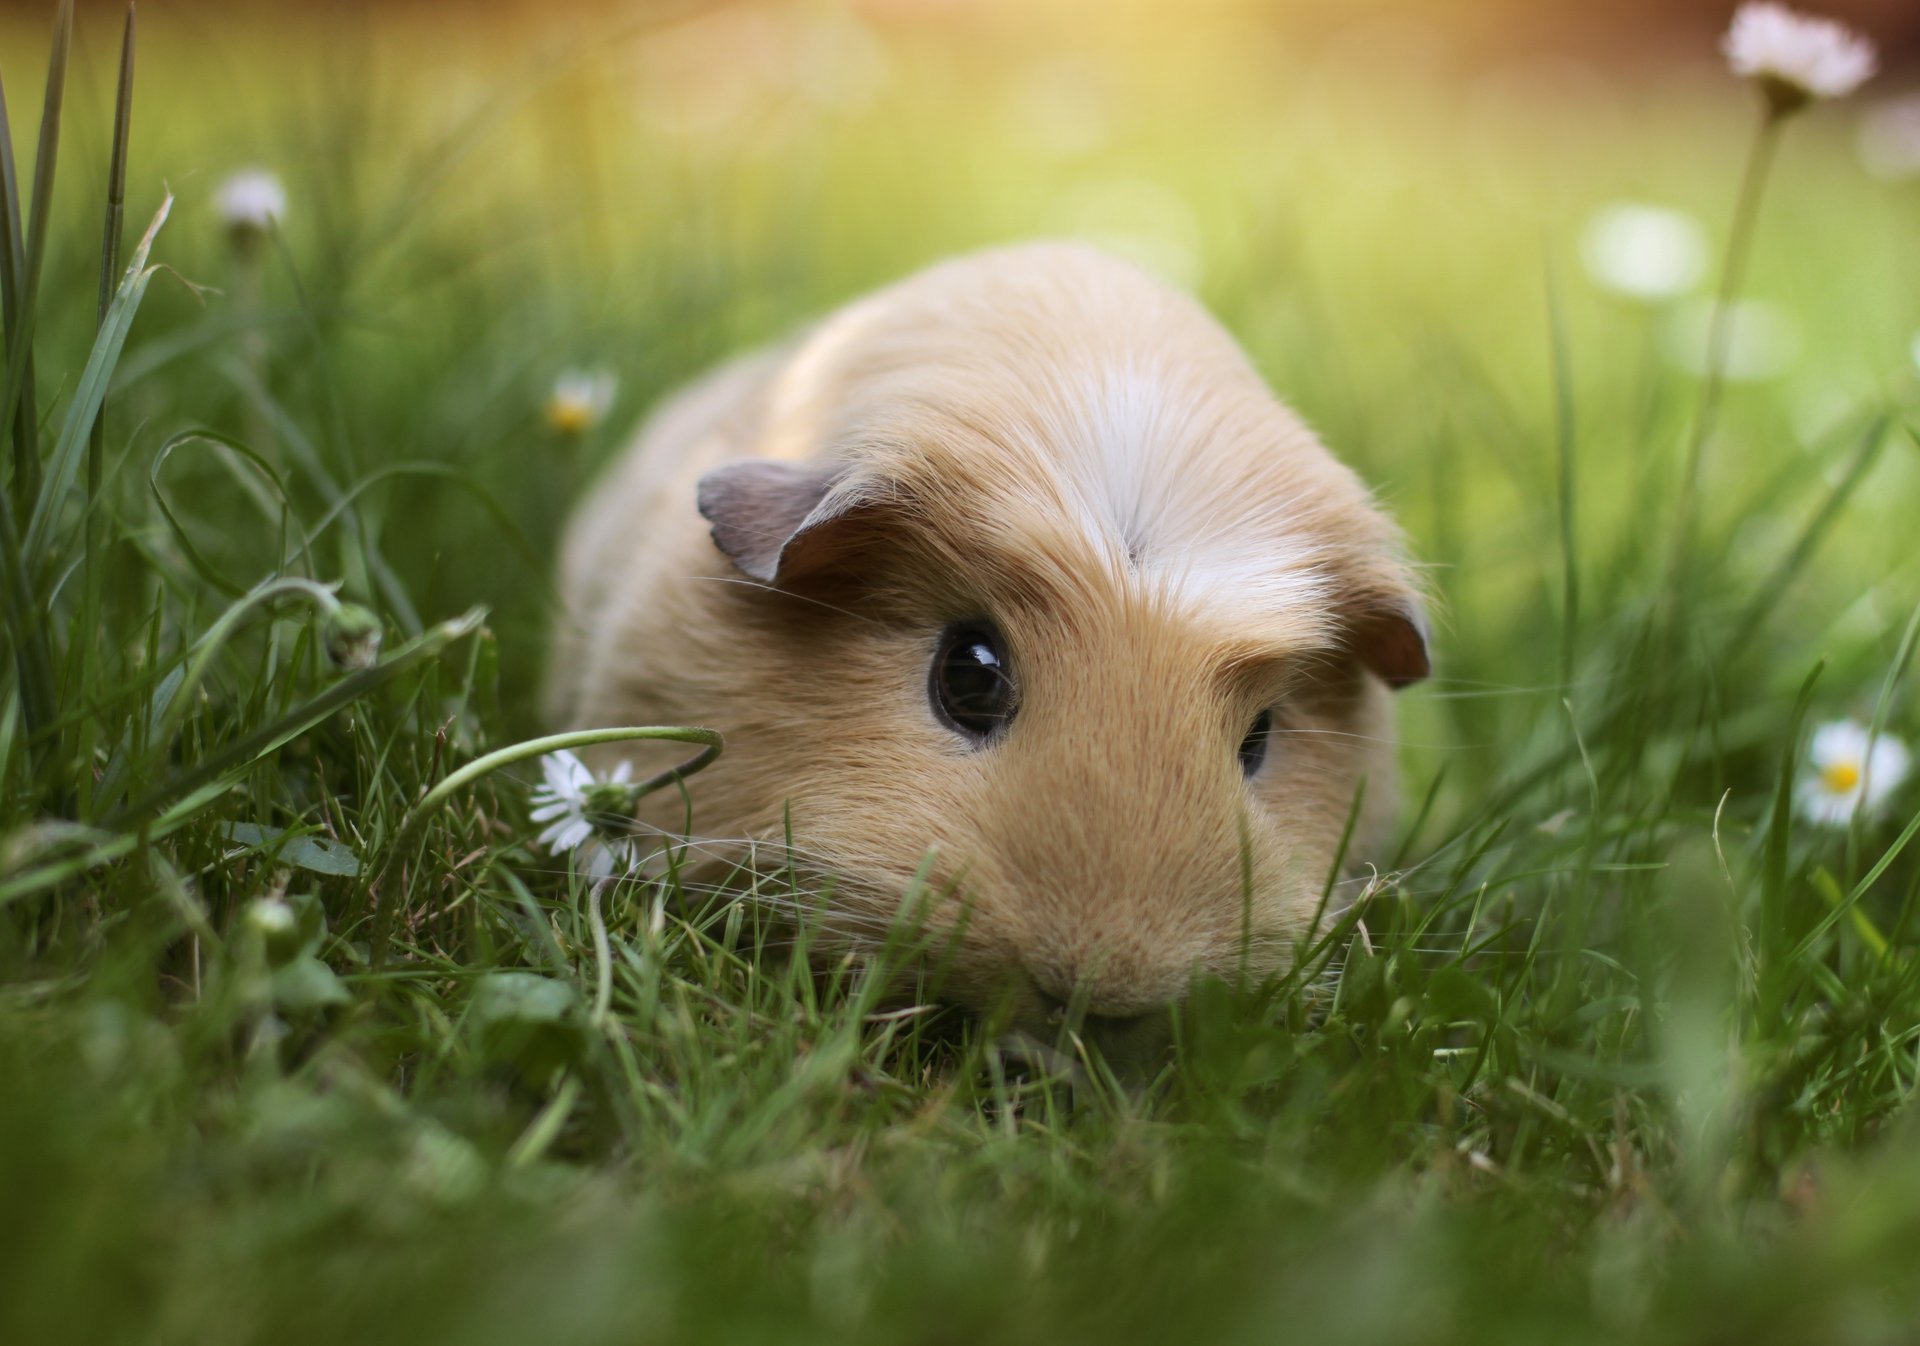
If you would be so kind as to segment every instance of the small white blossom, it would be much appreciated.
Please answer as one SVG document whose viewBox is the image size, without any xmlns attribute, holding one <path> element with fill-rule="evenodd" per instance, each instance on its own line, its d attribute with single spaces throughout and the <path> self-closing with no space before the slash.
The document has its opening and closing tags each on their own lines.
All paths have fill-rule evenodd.
<svg viewBox="0 0 1920 1346">
<path fill-rule="evenodd" d="M 1804 15 L 1771 0 L 1754 0 L 1739 7 L 1722 42 L 1722 50 L 1734 74 L 1757 81 L 1777 114 L 1789 112 L 1815 98 L 1839 98 L 1851 93 L 1876 71 L 1874 44 L 1837 21 Z"/>
<path fill-rule="evenodd" d="M 597 879 L 632 867 L 638 855 L 628 816 L 634 799 L 631 763 L 621 761 L 606 778 L 597 777 L 572 752 L 564 750 L 545 755 L 541 760 L 545 784 L 533 791 L 531 821 L 547 824 L 537 838 L 550 854 L 572 853 L 582 872 Z"/>
<path fill-rule="evenodd" d="M 1848 824 L 1858 812 L 1875 813 L 1905 780 L 1912 762 L 1907 745 L 1884 733 L 1875 738 L 1867 728 L 1850 719 L 1821 725 L 1813 734 L 1809 754 L 1812 771 L 1801 779 L 1795 796 L 1799 810 L 1809 821 L 1838 827 Z"/>
<path fill-rule="evenodd" d="M 1877 103 L 1862 117 L 1858 132 L 1858 149 L 1862 163 L 1871 174 L 1886 181 L 1920 177 L 1920 93 L 1910 93 Z"/>
<path fill-rule="evenodd" d="M 1616 202 L 1600 208 L 1589 219 L 1581 235 L 1581 256 L 1589 275 L 1605 288 L 1636 299 L 1655 301 L 1675 297 L 1692 289 L 1702 277 L 1707 266 L 1708 246 L 1705 232 L 1692 216 L 1666 207 L 1632 202 Z"/>
<path fill-rule="evenodd" d="M 262 935 L 271 938 L 284 936 L 295 932 L 298 923 L 297 916 L 290 904 L 278 897 L 264 897 L 251 902 L 246 911 L 246 920 L 251 927 Z"/>
<path fill-rule="evenodd" d="M 216 211 L 231 230 L 247 232 L 263 232 L 285 215 L 286 199 L 284 187 L 276 176 L 268 171 L 250 168 L 234 172 L 220 184 L 213 198 Z"/>
<path fill-rule="evenodd" d="M 608 370 L 568 370 L 557 378 L 546 407 L 546 419 L 552 428 L 566 434 L 582 434 L 599 424 L 610 410 L 617 391 L 617 378 Z"/>
</svg>

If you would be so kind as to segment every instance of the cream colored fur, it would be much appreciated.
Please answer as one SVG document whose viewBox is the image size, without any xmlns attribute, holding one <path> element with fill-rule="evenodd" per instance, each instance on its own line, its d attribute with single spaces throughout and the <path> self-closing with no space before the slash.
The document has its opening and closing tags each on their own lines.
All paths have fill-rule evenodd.
<svg viewBox="0 0 1920 1346">
<path fill-rule="evenodd" d="M 1196 304 L 1125 263 L 1076 245 L 1029 245 L 955 259 L 850 305 L 787 345 L 731 363 L 667 404 L 583 504 L 566 538 L 561 571 L 568 608 L 554 656 L 550 712 L 560 724 L 699 723 L 724 732 L 726 755 L 689 783 L 696 834 L 780 842 L 787 806 L 798 851 L 834 879 L 832 926 L 853 937 L 885 927 L 931 852 L 934 928 L 959 931 L 950 992 L 978 1006 L 1006 996 L 1026 1018 L 1076 992 L 1093 1014 L 1128 1017 L 1181 997 L 1195 972 L 1282 967 L 1316 905 L 1362 777 L 1366 802 L 1354 857 L 1367 859 L 1395 807 L 1390 695 L 1362 665 L 1379 619 L 1404 643 L 1418 608 L 1393 529 L 1358 482 L 1266 388 L 1230 337 Z M 699 479 L 722 465 L 752 457 L 838 467 L 859 516 L 826 571 L 786 590 L 749 580 L 716 546 L 695 504 Z M 1007 634 L 1023 699 L 1003 740 L 976 748 L 945 727 L 928 706 L 928 664 L 946 624 L 985 614 Z M 1262 772 L 1244 779 L 1236 751 L 1256 715 L 1274 707 L 1278 729 Z M 682 803 L 665 797 L 646 816 L 675 828 Z"/>
</svg>

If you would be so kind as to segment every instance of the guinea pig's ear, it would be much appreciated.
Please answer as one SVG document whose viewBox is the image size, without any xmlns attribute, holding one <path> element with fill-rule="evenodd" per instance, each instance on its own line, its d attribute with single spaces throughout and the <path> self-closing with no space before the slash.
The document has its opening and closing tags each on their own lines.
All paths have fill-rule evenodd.
<svg viewBox="0 0 1920 1346">
<path fill-rule="evenodd" d="M 763 460 L 749 460 L 725 465 L 702 476 L 697 487 L 698 511 L 712 524 L 713 543 L 745 574 L 766 584 L 792 584 L 846 556 L 856 541 L 852 522 L 873 499 L 858 477 L 843 465 L 798 464 Z"/>
<path fill-rule="evenodd" d="M 1426 679 L 1431 671 L 1428 643 L 1428 625 L 1420 598 L 1412 591 L 1397 586 L 1387 591 L 1371 590 L 1356 598 L 1349 610 L 1348 643 L 1363 665 L 1395 691 Z"/>
</svg>

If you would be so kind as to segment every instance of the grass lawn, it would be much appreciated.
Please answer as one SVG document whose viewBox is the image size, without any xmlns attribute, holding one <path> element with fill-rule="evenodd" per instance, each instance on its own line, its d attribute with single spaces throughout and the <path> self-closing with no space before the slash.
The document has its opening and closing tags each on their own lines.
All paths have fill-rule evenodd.
<svg viewBox="0 0 1920 1346">
<path fill-rule="evenodd" d="M 6 272 L 4 667 L 0 667 L 0 1342 L 1200 1340 L 1913 1342 L 1920 1316 L 1920 781 L 1835 825 L 1808 816 L 1815 729 L 1847 717 L 1913 743 L 1920 592 L 1920 188 L 1865 173 L 1853 134 L 1876 89 L 1783 126 L 1740 289 L 1767 306 L 1733 333 L 1723 388 L 1701 374 L 1707 316 L 1760 106 L 1710 50 L 1493 55 L 1415 17 L 1291 29 L 1244 5 L 1116 6 L 1089 25 L 1061 6 L 720 6 L 459 15 L 454 9 L 153 7 L 141 15 L 119 249 L 103 325 L 101 241 L 113 147 L 119 16 L 86 6 L 66 69 L 57 138 L 42 143 L 48 14 L 0 16 L 0 61 L 17 164 Z M 592 886 L 534 843 L 532 756 L 448 783 L 468 763 L 536 737 L 553 547 L 568 507 L 653 401 L 704 366 L 938 256 L 995 241 L 1065 233 L 1101 240 L 1192 286 L 1404 524 L 1440 598 L 1435 679 L 1401 697 L 1407 811 L 1392 869 L 1279 985 L 1201 988 L 1183 1014 L 1177 1062 L 1149 1087 L 1020 1067 L 993 1036 L 947 1012 L 889 1009 L 864 964 L 809 974 L 753 887 Z M 1701 274 L 1658 300 L 1617 294 L 1582 244 L 1597 210 L 1622 199 L 1662 204 L 1701 221 Z M 215 195 L 248 164 L 284 185 L 272 229 L 227 224 Z M 569 368 L 617 378 L 611 411 L 556 427 L 548 395 Z"/>
</svg>

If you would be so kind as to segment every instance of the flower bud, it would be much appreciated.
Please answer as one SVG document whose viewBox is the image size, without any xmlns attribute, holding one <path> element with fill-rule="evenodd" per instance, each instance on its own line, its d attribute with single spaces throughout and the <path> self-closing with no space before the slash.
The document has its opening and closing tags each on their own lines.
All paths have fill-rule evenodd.
<svg viewBox="0 0 1920 1346">
<path fill-rule="evenodd" d="M 246 927 L 259 937 L 269 965 L 277 966 L 298 953 L 301 942 L 300 916 L 291 903 L 278 896 L 267 896 L 255 900 L 246 906 L 243 918 Z"/>
<path fill-rule="evenodd" d="M 261 169 L 244 169 L 226 177 L 214 194 L 214 209 L 235 237 L 262 235 L 286 214 L 286 192 L 276 175 Z"/>
<path fill-rule="evenodd" d="M 382 637 L 382 626 L 378 616 L 364 607 L 351 603 L 342 605 L 329 615 L 324 625 L 323 638 L 326 653 L 335 666 L 346 671 L 360 671 L 373 665 L 379 653 Z"/>
</svg>

